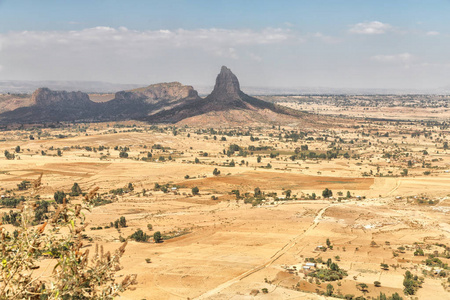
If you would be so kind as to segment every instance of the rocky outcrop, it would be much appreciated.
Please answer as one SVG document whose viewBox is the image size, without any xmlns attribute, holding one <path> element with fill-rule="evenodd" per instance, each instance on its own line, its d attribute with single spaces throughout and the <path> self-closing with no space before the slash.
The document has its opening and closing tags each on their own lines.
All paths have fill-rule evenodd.
<svg viewBox="0 0 450 300">
<path fill-rule="evenodd" d="M 163 101 L 169 103 L 176 102 L 182 99 L 194 99 L 198 98 L 198 93 L 194 90 L 192 86 L 185 86 L 178 82 L 173 82 L 169 83 L 163 83 L 155 84 L 142 88 L 126 91 L 120 91 L 115 94 L 115 100 L 119 101 L 138 100 L 142 100 L 150 104 L 154 104 Z"/>
<path fill-rule="evenodd" d="M 62 106 L 79 107 L 83 107 L 88 106 L 94 104 L 89 98 L 88 94 L 81 92 L 53 91 L 47 88 L 38 88 L 32 95 L 31 100 L 34 105 L 42 107 L 49 106 Z"/>
<path fill-rule="evenodd" d="M 228 120 L 235 123 L 245 119 L 247 124 L 252 120 L 273 122 L 287 115 L 296 118 L 304 115 L 299 112 L 254 98 L 241 91 L 238 79 L 227 67 L 223 66 L 216 79 L 215 87 L 209 96 L 203 99 L 199 97 L 197 92 L 190 86 L 185 86 L 178 82 L 154 84 L 146 87 L 125 91 L 116 92 L 114 99 L 101 103 L 92 102 L 86 93 L 78 92 L 54 91 L 47 88 L 41 88 L 35 91 L 31 98 L 32 106 L 23 107 L 0 114 L 0 123 L 42 123 L 66 121 L 72 122 L 91 121 L 114 121 L 135 119 L 148 121 L 154 123 L 176 123 L 197 116 L 203 116 L 207 118 L 216 118 L 218 123 Z"/>
<path fill-rule="evenodd" d="M 223 66 L 217 77 L 214 89 L 205 99 L 200 99 L 187 103 L 182 104 L 169 110 L 162 111 L 149 117 L 148 120 L 157 123 L 176 123 L 184 119 L 212 112 L 236 110 L 242 110 L 257 111 L 267 109 L 280 114 L 292 114 L 292 110 L 281 107 L 250 96 L 241 91 L 239 82 L 237 77 L 233 74 L 229 68 Z"/>
<path fill-rule="evenodd" d="M 99 111 L 99 104 L 92 102 L 89 98 L 88 94 L 79 92 L 53 91 L 47 88 L 38 88 L 33 94 L 31 98 L 32 105 L 27 107 L 23 107 L 0 114 L 0 123 L 42 123 L 66 121 L 95 121 Z"/>
</svg>

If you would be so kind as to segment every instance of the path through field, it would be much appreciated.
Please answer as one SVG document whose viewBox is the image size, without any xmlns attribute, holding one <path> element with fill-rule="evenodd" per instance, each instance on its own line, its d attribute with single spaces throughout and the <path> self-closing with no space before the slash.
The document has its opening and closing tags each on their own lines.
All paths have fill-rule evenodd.
<svg viewBox="0 0 450 300">
<path fill-rule="evenodd" d="M 277 260 L 282 256 L 297 243 L 297 240 L 313 231 L 317 226 L 322 218 L 323 215 L 327 209 L 338 204 L 330 204 L 319 211 L 315 217 L 313 223 L 302 233 L 298 235 L 291 240 L 273 255 L 271 257 L 267 262 L 249 270 L 232 279 L 201 295 L 195 299 L 201 300 L 202 299 L 206 299 L 214 295 L 219 293 L 223 290 L 229 287 L 243 279 L 269 266 Z"/>
</svg>

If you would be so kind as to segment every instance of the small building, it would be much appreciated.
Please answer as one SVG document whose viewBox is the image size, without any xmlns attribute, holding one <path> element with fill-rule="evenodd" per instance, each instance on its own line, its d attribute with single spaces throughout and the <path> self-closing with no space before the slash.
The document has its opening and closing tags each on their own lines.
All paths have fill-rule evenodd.
<svg viewBox="0 0 450 300">
<path fill-rule="evenodd" d="M 316 267 L 316 263 L 308 262 L 304 265 L 306 266 L 311 267 Z"/>
</svg>

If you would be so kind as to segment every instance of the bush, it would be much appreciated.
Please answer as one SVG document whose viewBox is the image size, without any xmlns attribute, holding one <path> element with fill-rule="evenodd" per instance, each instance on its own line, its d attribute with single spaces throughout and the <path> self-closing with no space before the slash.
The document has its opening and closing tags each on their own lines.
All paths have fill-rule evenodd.
<svg viewBox="0 0 450 300">
<path fill-rule="evenodd" d="M 324 190 L 323 189 L 322 196 L 325 198 L 329 198 L 333 196 L 333 195 L 332 191 L 327 188 Z"/>
<path fill-rule="evenodd" d="M 147 242 L 150 237 L 140 229 L 139 229 L 133 233 L 130 237 L 132 239 L 138 242 Z"/>
<path fill-rule="evenodd" d="M 62 191 L 56 191 L 54 194 L 54 199 L 57 204 L 63 204 L 64 201 L 68 202 L 66 198 L 66 194 Z"/>
<path fill-rule="evenodd" d="M 74 185 L 72 186 L 70 195 L 73 196 L 78 196 L 83 193 L 82 192 L 82 191 L 79 185 L 77 184 L 79 183 L 74 183 Z"/>
<path fill-rule="evenodd" d="M 86 226 L 82 210 L 88 210 L 92 208 L 84 204 L 80 205 L 59 205 L 52 220 L 36 228 L 30 226 L 35 211 L 32 205 L 25 201 L 22 210 L 18 212 L 20 229 L 13 232 L 7 231 L 4 227 L 0 229 L 1 235 L 5 237 L 2 241 L 2 268 L 0 268 L 0 286 L 2 299 L 86 299 L 99 298 L 110 299 L 117 296 L 134 282 L 135 276 L 126 276 L 122 282 L 116 282 L 114 274 L 120 269 L 119 261 L 125 250 L 126 243 L 112 254 L 100 255 L 97 247 L 93 256 L 89 258 L 89 250 L 83 249 L 80 240 L 85 236 L 82 232 Z M 46 277 L 44 282 L 41 278 L 41 272 L 33 272 L 33 269 L 43 263 L 42 254 L 47 256 L 46 261 L 52 260 L 53 272 Z M 40 203 L 39 207 L 47 205 Z"/>
<path fill-rule="evenodd" d="M 199 188 L 197 187 L 193 187 L 192 190 L 191 189 L 193 195 L 198 195 L 199 193 Z"/>
<path fill-rule="evenodd" d="M 156 231 L 158 232 L 155 232 L 153 236 L 155 243 L 159 243 L 162 242 L 162 236 L 160 232 L 161 231 Z"/>
<path fill-rule="evenodd" d="M 16 186 L 18 186 L 18 190 L 26 190 L 30 188 L 31 186 L 31 185 L 30 181 L 27 181 L 25 180 L 23 181 Z"/>
</svg>

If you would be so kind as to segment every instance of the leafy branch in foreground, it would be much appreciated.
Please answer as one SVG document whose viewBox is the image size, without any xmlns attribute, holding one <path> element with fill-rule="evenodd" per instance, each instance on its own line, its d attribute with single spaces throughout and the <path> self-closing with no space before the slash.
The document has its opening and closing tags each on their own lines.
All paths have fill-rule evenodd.
<svg viewBox="0 0 450 300">
<path fill-rule="evenodd" d="M 0 299 L 111 299 L 134 283 L 136 275 L 127 276 L 120 282 L 116 282 L 115 274 L 120 268 L 120 259 L 125 250 L 126 242 L 113 253 L 103 251 L 103 246 L 96 246 L 95 253 L 89 259 L 89 249 L 83 250 L 82 232 L 87 225 L 83 211 L 88 211 L 92 208 L 91 197 L 88 196 L 82 204 L 70 205 L 64 200 L 62 204 L 58 205 L 48 221 L 38 226 L 32 226 L 35 205 L 29 204 L 30 200 L 26 200 L 18 212 L 20 221 L 19 228 L 11 232 L 7 230 L 8 226 L 0 226 L 1 255 L 0 276 Z"/>
</svg>

